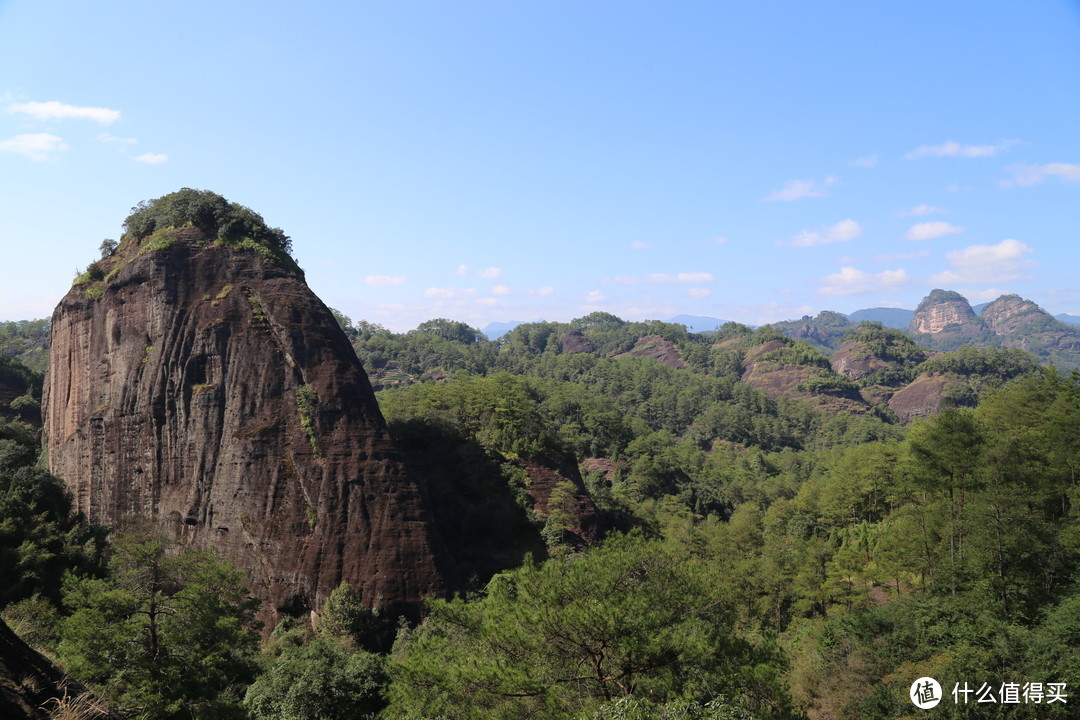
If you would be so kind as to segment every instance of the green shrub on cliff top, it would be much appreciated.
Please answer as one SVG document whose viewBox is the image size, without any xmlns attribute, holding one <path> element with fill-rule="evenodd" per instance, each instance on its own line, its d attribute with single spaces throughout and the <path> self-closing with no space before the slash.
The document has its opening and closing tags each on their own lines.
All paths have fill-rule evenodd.
<svg viewBox="0 0 1080 720">
<path fill-rule="evenodd" d="M 289 257 L 292 250 L 291 241 L 281 229 L 269 227 L 259 214 L 244 206 L 229 201 L 222 196 L 210 191 L 183 188 L 179 191 L 151 200 L 143 201 L 134 207 L 124 223 L 125 236 L 140 242 L 158 231 L 190 225 L 196 227 L 224 244 L 265 250 L 279 260 Z"/>
</svg>

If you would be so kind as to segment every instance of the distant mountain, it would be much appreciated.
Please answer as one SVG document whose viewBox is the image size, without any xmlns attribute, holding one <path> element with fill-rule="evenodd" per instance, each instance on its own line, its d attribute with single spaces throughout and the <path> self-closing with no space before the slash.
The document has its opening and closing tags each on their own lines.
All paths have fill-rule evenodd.
<svg viewBox="0 0 1080 720">
<path fill-rule="evenodd" d="M 795 340 L 802 340 L 821 350 L 830 353 L 840 346 L 841 339 L 854 325 L 847 317 L 841 313 L 833 311 L 821 311 L 816 317 L 804 316 L 800 319 L 771 323 L 772 327 L 779 332 Z"/>
<path fill-rule="evenodd" d="M 1065 323 L 1069 325 L 1080 325 L 1080 316 L 1065 313 L 1054 316 L 1058 321 Z"/>
<path fill-rule="evenodd" d="M 912 310 L 901 308 L 877 307 L 855 311 L 847 316 L 854 325 L 865 321 L 882 323 L 884 326 L 896 329 L 907 329 L 914 315 Z"/>
<path fill-rule="evenodd" d="M 491 340 L 497 339 L 508 333 L 518 326 L 533 321 L 507 321 L 503 322 L 491 322 L 481 330 L 487 338 Z"/>
<path fill-rule="evenodd" d="M 953 350 L 965 345 L 978 347 L 999 346 L 1024 349 L 1045 364 L 1052 363 L 1060 369 L 1080 368 L 1080 329 L 1056 319 L 1036 304 L 1017 295 L 1004 295 L 982 307 L 982 315 L 977 315 L 964 297 L 955 292 L 935 289 L 920 304 L 908 330 L 920 344 L 941 351 Z"/>
<path fill-rule="evenodd" d="M 972 306 L 973 312 L 977 315 L 982 315 L 984 309 L 992 303 L 989 302 L 985 302 L 977 305 Z"/>
<path fill-rule="evenodd" d="M 685 325 L 690 332 L 699 333 L 712 331 L 723 325 L 729 321 L 707 316 L 699 316 L 684 314 L 680 314 L 666 321 L 670 323 Z"/>
</svg>

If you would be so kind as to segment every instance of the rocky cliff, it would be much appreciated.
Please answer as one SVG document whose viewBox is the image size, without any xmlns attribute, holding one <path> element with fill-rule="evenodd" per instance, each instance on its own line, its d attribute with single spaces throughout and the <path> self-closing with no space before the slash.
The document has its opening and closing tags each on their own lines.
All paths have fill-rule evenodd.
<svg viewBox="0 0 1080 720">
<path fill-rule="evenodd" d="M 936 289 L 920 303 L 909 326 L 910 332 L 918 334 L 939 334 L 950 326 L 960 326 L 980 323 L 978 318 L 965 298 L 958 293 Z"/>
<path fill-rule="evenodd" d="M 1051 316 L 1036 304 L 1017 295 L 1004 295 L 986 306 L 982 312 L 983 321 L 991 331 L 998 335 L 1008 334 L 1038 319 L 1052 321 Z"/>
<path fill-rule="evenodd" d="M 52 354 L 42 402 L 50 469 L 67 482 L 79 510 L 95 521 L 113 524 L 128 514 L 152 517 L 186 545 L 217 547 L 246 571 L 248 585 L 264 602 L 264 617 L 317 609 L 337 584 L 348 580 L 369 604 L 415 612 L 422 597 L 440 591 L 450 570 L 425 501 L 388 434 L 365 373 L 334 317 L 307 286 L 295 265 L 251 242 L 223 243 L 213 227 L 161 228 L 141 239 L 130 231 L 114 254 L 98 264 L 58 305 L 52 319 Z"/>
<path fill-rule="evenodd" d="M 1080 330 L 1060 322 L 1036 304 L 1017 295 L 1004 295 L 984 306 L 980 315 L 976 315 L 963 297 L 954 292 L 935 290 L 921 302 L 909 329 L 914 333 L 920 333 L 918 341 L 936 350 L 953 350 L 965 345 L 1015 347 L 1031 353 L 1043 364 L 1053 363 L 1060 369 L 1067 370 L 1080 367 Z"/>
</svg>

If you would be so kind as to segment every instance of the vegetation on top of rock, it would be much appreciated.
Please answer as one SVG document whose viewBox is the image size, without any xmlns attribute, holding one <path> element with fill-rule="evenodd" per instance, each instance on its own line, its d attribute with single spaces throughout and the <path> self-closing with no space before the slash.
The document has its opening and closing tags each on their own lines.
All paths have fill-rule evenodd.
<svg viewBox="0 0 1080 720">
<path fill-rule="evenodd" d="M 926 350 L 918 345 L 909 337 L 898 330 L 884 327 L 884 323 L 864 321 L 841 338 L 845 341 L 856 341 L 861 343 L 866 354 L 886 360 L 909 364 L 917 364 L 924 361 L 927 356 Z"/>
<path fill-rule="evenodd" d="M 917 308 L 917 312 L 934 304 L 951 301 L 956 301 L 967 302 L 966 298 L 958 292 L 939 289 L 933 289 L 920 303 Z"/>
<path fill-rule="evenodd" d="M 1028 352 L 1014 348 L 980 348 L 969 346 L 964 346 L 955 351 L 947 353 L 926 361 L 918 366 L 917 372 L 921 374 L 944 373 L 948 372 L 966 376 L 979 376 L 985 378 L 995 378 L 1001 383 L 1011 379 L 1036 372 L 1039 368 Z"/>
<path fill-rule="evenodd" d="M 151 200 L 143 201 L 133 208 L 123 224 L 126 234 L 138 241 L 144 240 L 156 231 L 168 228 L 178 228 L 188 225 L 196 227 L 226 244 L 235 245 L 247 240 L 274 250 L 286 253 L 291 253 L 291 241 L 281 229 L 268 227 L 261 216 L 248 208 L 230 201 L 211 191 L 184 188 L 179 191 Z"/>
</svg>

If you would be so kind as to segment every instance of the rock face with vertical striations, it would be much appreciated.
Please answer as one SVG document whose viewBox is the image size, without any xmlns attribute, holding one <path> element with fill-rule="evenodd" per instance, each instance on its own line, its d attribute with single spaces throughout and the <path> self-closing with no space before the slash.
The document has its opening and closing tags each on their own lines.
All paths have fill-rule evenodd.
<svg viewBox="0 0 1080 720">
<path fill-rule="evenodd" d="M 79 510 L 95 521 L 113 524 L 129 514 L 154 518 L 184 545 L 217 548 L 246 571 L 249 587 L 264 601 L 263 618 L 317 609 L 339 582 L 349 581 L 369 604 L 414 614 L 422 597 L 441 591 L 453 572 L 431 520 L 429 509 L 389 436 L 363 368 L 331 313 L 308 287 L 278 234 L 265 243 L 261 217 L 212 193 L 185 190 L 141 206 L 129 219 L 119 249 L 90 268 L 55 309 L 52 324 L 52 355 L 43 393 L 44 432 L 51 470 L 67 482 Z"/>
<path fill-rule="evenodd" d="M 961 326 L 980 322 L 978 318 L 965 298 L 956 292 L 935 289 L 919 305 L 909 327 L 911 332 L 917 334 L 938 334 L 951 326 Z"/>
</svg>

